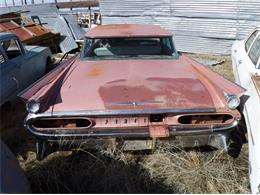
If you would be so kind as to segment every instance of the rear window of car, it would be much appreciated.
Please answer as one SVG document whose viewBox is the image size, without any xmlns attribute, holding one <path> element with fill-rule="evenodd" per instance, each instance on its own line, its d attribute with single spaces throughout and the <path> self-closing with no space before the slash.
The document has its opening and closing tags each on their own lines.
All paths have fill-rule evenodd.
<svg viewBox="0 0 260 195">
<path fill-rule="evenodd" d="M 171 37 L 156 37 L 152 38 L 148 37 L 123 37 L 121 38 L 106 38 L 86 39 L 85 41 L 84 54 L 83 52 L 84 57 L 89 58 L 102 59 L 107 58 L 111 59 L 111 58 L 115 59 L 122 58 L 145 58 L 149 57 L 149 58 L 166 56 L 170 57 L 177 53 L 175 50 Z"/>
<path fill-rule="evenodd" d="M 245 47 L 246 52 L 249 50 L 252 43 L 257 35 L 259 31 L 257 30 L 253 32 L 246 42 Z"/>
<path fill-rule="evenodd" d="M 258 62 L 260 54 L 260 36 L 259 34 L 253 43 L 248 54 L 250 59 L 251 59 L 252 63 L 256 66 Z"/>
</svg>

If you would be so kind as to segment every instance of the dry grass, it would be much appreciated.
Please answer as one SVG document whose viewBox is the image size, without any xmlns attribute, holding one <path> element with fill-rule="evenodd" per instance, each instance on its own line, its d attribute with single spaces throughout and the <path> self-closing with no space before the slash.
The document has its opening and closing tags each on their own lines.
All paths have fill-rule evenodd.
<svg viewBox="0 0 260 195">
<path fill-rule="evenodd" d="M 230 157 L 223 151 L 200 152 L 192 151 L 172 151 L 172 147 L 164 148 L 158 148 L 153 154 L 137 153 L 134 154 L 117 151 L 113 153 L 108 153 L 105 151 L 86 151 L 82 149 L 68 152 L 57 152 L 50 155 L 44 160 L 39 162 L 35 159 L 35 152 L 28 152 L 26 158 L 19 157 L 22 166 L 26 172 L 33 192 L 36 193 L 248 193 L 248 174 L 247 149 L 245 144 L 242 153 L 238 159 L 234 159 Z"/>
<path fill-rule="evenodd" d="M 208 68 L 220 74 L 226 78 L 232 81 L 234 81 L 234 78 L 232 68 L 232 64 L 230 56 L 215 55 L 197 54 L 188 54 L 190 57 L 195 58 L 209 59 L 210 60 L 222 61 L 224 62 L 218 65 L 212 66 L 205 66 Z"/>
<path fill-rule="evenodd" d="M 248 193 L 248 153 L 247 145 L 244 145 L 240 156 L 236 159 L 231 158 L 224 151 L 217 151 L 201 152 L 193 150 L 187 151 L 180 150 L 177 152 L 173 150 L 174 146 L 160 147 L 152 153 L 124 153 L 120 151 L 93 151 L 81 149 L 63 152 L 55 152 L 39 163 L 36 159 L 35 150 L 34 146 L 35 138 L 28 133 L 22 126 L 23 119 L 26 115 L 23 104 L 17 104 L 11 113 L 13 117 L 10 119 L 9 124 L 2 125 L 1 130 L 1 136 L 7 144 L 15 153 L 28 178 L 33 193 Z M 211 68 L 232 80 L 232 73 L 230 73 L 230 60 L 226 57 L 220 57 L 216 56 L 216 58 L 225 58 L 225 63 Z M 210 59 L 215 58 L 210 55 Z"/>
<path fill-rule="evenodd" d="M 159 151 L 152 155 L 145 158 L 143 165 L 148 171 L 150 173 L 150 177 L 158 180 L 162 180 L 165 185 L 174 187 L 178 193 L 249 193 L 247 188 L 248 182 L 247 155 L 245 154 L 246 148 L 244 148 L 244 151 L 238 159 L 233 159 L 224 152 L 222 151 L 216 151 L 204 153 L 192 151 L 189 152 L 183 151 L 175 153 L 171 152 L 167 149 L 163 151 Z"/>
</svg>

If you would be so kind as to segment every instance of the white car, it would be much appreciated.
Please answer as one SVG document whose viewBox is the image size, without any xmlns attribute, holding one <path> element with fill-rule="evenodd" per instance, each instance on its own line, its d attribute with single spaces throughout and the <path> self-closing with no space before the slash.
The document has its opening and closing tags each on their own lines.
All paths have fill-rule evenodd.
<svg viewBox="0 0 260 195">
<path fill-rule="evenodd" d="M 247 39 L 240 41 L 235 41 L 232 47 L 232 60 L 233 70 L 235 78 L 236 83 L 237 83 L 246 89 L 245 96 L 248 97 L 242 109 L 244 116 L 247 129 L 248 136 L 249 154 L 249 172 L 251 191 L 253 193 L 260 193 L 260 57 L 260 27 L 257 27 L 250 35 Z"/>
</svg>

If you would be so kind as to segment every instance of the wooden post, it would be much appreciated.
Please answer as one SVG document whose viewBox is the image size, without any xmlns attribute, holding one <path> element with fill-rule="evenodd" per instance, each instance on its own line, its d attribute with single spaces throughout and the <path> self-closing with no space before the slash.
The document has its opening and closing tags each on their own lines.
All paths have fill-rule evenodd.
<svg viewBox="0 0 260 195">
<path fill-rule="evenodd" d="M 27 0 L 24 0 L 24 4 L 27 5 Z"/>
<path fill-rule="evenodd" d="M 5 7 L 7 7 L 7 0 L 5 0 Z"/>
<path fill-rule="evenodd" d="M 34 4 L 34 0 L 31 0 L 31 4 Z"/>
<path fill-rule="evenodd" d="M 12 0 L 13 6 L 15 6 L 15 2 L 16 1 Z"/>
<path fill-rule="evenodd" d="M 91 28 L 91 7 L 88 7 L 89 13 L 89 28 Z"/>
</svg>

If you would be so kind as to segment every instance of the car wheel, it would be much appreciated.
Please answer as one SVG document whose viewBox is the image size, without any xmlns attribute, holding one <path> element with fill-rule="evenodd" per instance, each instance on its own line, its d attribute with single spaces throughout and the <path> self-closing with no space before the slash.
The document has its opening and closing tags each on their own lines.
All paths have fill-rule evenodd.
<svg viewBox="0 0 260 195">
<path fill-rule="evenodd" d="M 239 155 L 241 151 L 243 144 L 246 143 L 246 139 L 245 134 L 243 129 L 238 126 L 236 129 L 231 132 L 230 137 L 228 149 L 228 154 L 234 158 L 237 158 Z"/>
</svg>

